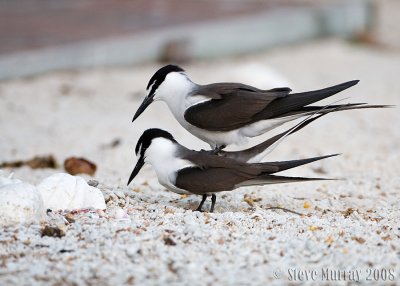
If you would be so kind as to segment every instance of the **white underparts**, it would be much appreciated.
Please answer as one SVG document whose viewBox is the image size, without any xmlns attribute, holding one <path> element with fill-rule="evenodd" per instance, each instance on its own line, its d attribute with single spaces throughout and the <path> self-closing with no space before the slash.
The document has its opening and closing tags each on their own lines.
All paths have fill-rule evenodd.
<svg viewBox="0 0 400 286">
<path fill-rule="evenodd" d="M 181 194 L 188 193 L 187 191 L 180 189 L 175 186 L 177 172 L 182 169 L 195 166 L 191 161 L 185 160 L 176 157 L 177 145 L 171 141 L 167 139 L 163 138 L 154 138 L 151 144 L 148 148 L 145 153 L 145 162 L 150 163 L 153 167 L 157 175 L 159 183 L 171 191 Z"/>
</svg>

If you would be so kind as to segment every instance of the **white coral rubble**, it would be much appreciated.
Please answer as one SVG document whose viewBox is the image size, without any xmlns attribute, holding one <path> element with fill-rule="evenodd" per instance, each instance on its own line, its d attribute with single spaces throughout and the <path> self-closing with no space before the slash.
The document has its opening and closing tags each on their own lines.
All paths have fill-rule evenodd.
<svg viewBox="0 0 400 286">
<path fill-rule="evenodd" d="M 44 179 L 37 187 L 43 198 L 45 208 L 55 210 L 72 210 L 85 208 L 106 209 L 105 199 L 101 191 L 95 187 L 89 186 L 83 178 L 78 176 L 74 176 L 64 173 L 58 173 Z"/>
<path fill-rule="evenodd" d="M 10 226 L 18 223 L 27 224 L 39 222 L 43 218 L 44 212 L 43 201 L 40 192 L 33 185 L 19 181 L 21 180 L 12 179 L 12 176 L 6 177 L 0 176 L 0 225 L 5 226 Z"/>
<path fill-rule="evenodd" d="M 74 176 L 64 173 L 55 174 L 44 179 L 37 187 L 17 179 L 12 178 L 12 174 L 7 177 L 0 171 L 0 226 L 11 226 L 19 223 L 24 224 L 38 223 L 44 217 L 46 209 L 59 210 L 74 210 L 86 208 L 102 209 L 106 209 L 105 199 L 101 191 L 95 187 L 89 186 L 82 177 Z"/>
</svg>

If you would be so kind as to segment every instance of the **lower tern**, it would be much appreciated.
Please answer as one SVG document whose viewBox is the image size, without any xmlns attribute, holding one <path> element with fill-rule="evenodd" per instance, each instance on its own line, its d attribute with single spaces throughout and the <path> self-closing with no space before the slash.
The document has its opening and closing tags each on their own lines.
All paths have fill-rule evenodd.
<svg viewBox="0 0 400 286">
<path fill-rule="evenodd" d="M 233 190 L 240 187 L 247 186 L 320 180 L 328 180 L 324 178 L 291 177 L 275 175 L 275 173 L 279 172 L 326 158 L 338 155 L 336 154 L 305 159 L 297 160 L 275 162 L 255 163 L 248 163 L 242 161 L 253 157 L 245 152 L 241 154 L 245 156 L 240 160 L 235 159 L 234 152 L 226 152 L 223 156 L 214 154 L 208 152 L 191 150 L 179 144 L 169 132 L 159 129 L 148 129 L 142 135 L 138 141 L 135 150 L 138 160 L 132 172 L 128 181 L 128 185 L 135 177 L 139 172 L 146 162 L 151 164 L 155 171 L 158 178 L 159 183 L 171 191 L 180 194 L 193 194 L 202 196 L 202 200 L 196 211 L 202 211 L 202 207 L 207 197 L 211 195 L 211 205 L 210 212 L 213 212 L 216 200 L 216 193 Z M 267 144 L 271 145 L 277 140 L 273 140 Z M 300 128 L 305 127 L 300 125 L 295 128 Z M 264 145 L 258 148 L 265 148 Z M 312 121 L 304 122 L 307 124 Z M 244 151 L 238 151 L 239 154 Z M 293 132 L 298 130 L 292 129 Z"/>
<path fill-rule="evenodd" d="M 356 85 L 359 80 L 355 80 L 318 90 L 291 94 L 291 89 L 286 87 L 263 90 L 247 85 L 239 83 L 216 83 L 204 85 L 197 84 L 191 81 L 183 69 L 175 65 L 168 65 L 159 69 L 151 78 L 147 86 L 147 95 L 135 114 L 132 121 L 136 120 L 153 101 L 160 100 L 166 102 L 169 108 L 179 123 L 192 134 L 209 144 L 217 153 L 228 145 L 243 145 L 252 137 L 256 137 L 285 123 L 311 114 L 321 109 L 321 106 L 310 106 L 310 105 Z M 354 103 L 338 110 L 387 107 L 383 105 L 367 105 L 363 103 Z M 339 106 L 329 106 L 330 111 L 335 109 Z"/>
</svg>

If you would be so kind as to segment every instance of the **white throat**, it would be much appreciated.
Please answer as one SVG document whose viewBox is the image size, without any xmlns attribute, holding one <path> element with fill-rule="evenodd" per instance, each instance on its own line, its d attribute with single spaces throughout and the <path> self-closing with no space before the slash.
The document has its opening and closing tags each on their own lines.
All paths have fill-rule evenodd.
<svg viewBox="0 0 400 286">
<path fill-rule="evenodd" d="M 171 111 L 180 124 L 186 128 L 188 124 L 184 119 L 184 114 L 187 108 L 194 105 L 211 99 L 201 95 L 194 95 L 193 92 L 197 85 L 190 80 L 184 73 L 173 72 L 167 75 L 164 81 L 158 88 L 155 95 L 154 100 L 161 100 L 167 103 L 168 106 Z"/>
<path fill-rule="evenodd" d="M 159 181 L 163 186 L 172 191 L 179 193 L 185 193 L 185 191 L 176 188 L 175 185 L 177 172 L 181 169 L 188 167 L 195 166 L 192 162 L 180 158 L 176 156 L 177 151 L 178 149 L 176 144 L 167 139 L 163 138 L 154 138 L 151 144 L 148 148 L 145 153 L 145 162 L 150 163 L 153 167 L 157 175 Z"/>
<path fill-rule="evenodd" d="M 165 79 L 160 85 L 157 89 L 154 100 L 162 100 L 168 103 L 176 102 L 177 100 L 181 100 L 185 98 L 190 92 L 195 85 L 184 73 L 178 72 L 174 72 L 168 74 Z"/>
</svg>

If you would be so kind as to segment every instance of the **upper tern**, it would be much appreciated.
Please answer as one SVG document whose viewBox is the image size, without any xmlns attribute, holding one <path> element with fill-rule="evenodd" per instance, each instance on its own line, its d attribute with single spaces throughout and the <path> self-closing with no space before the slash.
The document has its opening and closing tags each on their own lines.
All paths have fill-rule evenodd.
<svg viewBox="0 0 400 286">
<path fill-rule="evenodd" d="M 175 65 L 168 65 L 159 69 L 151 78 L 147 86 L 147 95 L 135 114 L 132 121 L 139 117 L 142 113 L 153 101 L 160 100 L 165 101 L 176 119 L 182 126 L 194 135 L 209 144 L 217 153 L 227 146 L 232 144 L 241 145 L 247 142 L 248 138 L 260 135 L 285 123 L 313 113 L 321 109 L 321 106 L 308 106 L 311 104 L 331 96 L 357 84 L 358 80 L 351 81 L 319 90 L 290 94 L 291 89 L 286 87 L 263 90 L 247 85 L 239 83 L 216 83 L 204 85 L 197 84 L 191 81 L 183 69 Z M 362 103 L 354 103 L 337 110 L 343 110 L 367 108 L 375 108 L 388 107 L 383 105 L 366 105 Z M 337 105 L 333 105 L 328 108 L 332 110 L 337 109 Z"/>
</svg>

